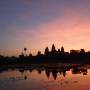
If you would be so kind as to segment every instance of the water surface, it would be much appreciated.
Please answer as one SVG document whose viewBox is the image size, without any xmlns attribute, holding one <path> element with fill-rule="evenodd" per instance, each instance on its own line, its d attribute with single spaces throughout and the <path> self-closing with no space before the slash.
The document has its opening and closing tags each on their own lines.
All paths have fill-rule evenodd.
<svg viewBox="0 0 90 90">
<path fill-rule="evenodd" d="M 83 90 L 87 89 L 85 90 L 90 90 L 90 72 L 89 65 L 85 65 L 87 66 L 73 67 L 47 67 L 43 68 L 39 67 L 33 68 L 34 66 L 32 68 L 24 69 L 26 68 L 21 68 L 7 69 L 9 70 L 2 69 L 0 72 L 0 90 Z"/>
</svg>

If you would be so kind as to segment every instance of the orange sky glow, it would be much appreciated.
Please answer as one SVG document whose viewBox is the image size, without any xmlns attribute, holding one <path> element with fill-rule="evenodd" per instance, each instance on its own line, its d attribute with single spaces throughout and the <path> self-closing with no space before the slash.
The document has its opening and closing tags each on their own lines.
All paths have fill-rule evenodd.
<svg viewBox="0 0 90 90">
<path fill-rule="evenodd" d="M 80 1 L 82 0 L 76 1 L 75 5 L 73 2 L 68 2 L 65 0 L 66 1 L 58 2 L 60 1 L 53 2 L 51 3 L 47 1 L 44 3 L 40 2 L 38 3 L 32 2 L 28 3 L 27 2 L 25 3 L 22 2 L 22 6 L 25 7 L 25 11 L 18 13 L 15 14 L 16 16 L 15 20 L 11 23 L 7 24 L 6 30 L 8 30 L 4 32 L 5 36 L 5 37 L 0 39 L 2 43 L 1 45 L 0 52 L 1 54 L 10 56 L 14 55 L 16 56 L 23 52 L 23 48 L 26 47 L 28 48 L 27 52 L 29 55 L 30 51 L 34 56 L 36 54 L 39 49 L 42 53 L 43 53 L 46 46 L 48 46 L 50 49 L 51 51 L 51 45 L 54 43 L 57 49 L 64 45 L 65 51 L 70 51 L 70 49 L 79 49 L 83 48 L 87 51 L 89 51 L 90 49 L 90 41 L 89 43 L 90 35 L 90 19 L 89 21 L 90 15 L 90 10 L 89 12 L 90 6 L 87 4 L 90 3 L 89 1 L 85 2 L 84 0 Z M 32 3 L 32 11 L 29 11 L 30 8 L 31 10 L 31 7 L 27 7 L 24 5 L 29 5 Z M 39 7 L 34 8 L 35 5 Z M 20 1 L 19 4 L 21 5 Z M 70 1 L 72 0 L 68 0 Z M 39 6 L 40 4 L 40 8 Z M 52 16 L 53 15 L 55 16 Z"/>
</svg>

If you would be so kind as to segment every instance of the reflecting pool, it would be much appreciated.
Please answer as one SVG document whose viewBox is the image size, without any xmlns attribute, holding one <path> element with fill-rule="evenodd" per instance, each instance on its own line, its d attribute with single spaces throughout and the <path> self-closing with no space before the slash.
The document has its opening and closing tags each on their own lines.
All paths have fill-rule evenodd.
<svg viewBox="0 0 90 90">
<path fill-rule="evenodd" d="M 28 66 L 14 68 L 10 68 L 6 69 L 5 67 L 1 68 L 0 69 L 0 90 L 83 90 L 87 89 L 85 90 L 90 90 L 90 68 L 89 70 L 90 65 L 83 65 L 77 66 L 73 65 L 69 66 L 71 65 L 63 65 L 65 66 L 58 65 L 60 66 L 56 65 L 32 65 Z"/>
</svg>

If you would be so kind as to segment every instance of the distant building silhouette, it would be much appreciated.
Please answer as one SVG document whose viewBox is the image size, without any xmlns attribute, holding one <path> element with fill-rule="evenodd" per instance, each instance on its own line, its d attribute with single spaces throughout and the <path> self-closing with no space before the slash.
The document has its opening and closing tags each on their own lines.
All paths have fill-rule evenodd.
<svg viewBox="0 0 90 90">
<path fill-rule="evenodd" d="M 45 53 L 43 54 L 48 55 L 49 55 L 49 48 L 47 46 L 45 49 Z"/>
<path fill-rule="evenodd" d="M 52 47 L 51 52 L 56 52 L 55 45 L 53 43 Z"/>
<path fill-rule="evenodd" d="M 38 64 L 43 63 L 69 63 L 67 62 L 74 63 L 90 63 L 90 51 L 85 52 L 85 50 L 84 49 L 76 50 L 73 49 L 69 51 L 71 52 L 65 52 L 64 48 L 62 45 L 61 49 L 56 50 L 55 45 L 53 44 L 50 52 L 48 47 L 46 47 L 43 55 L 41 52 L 42 51 L 38 51 L 36 55 L 37 56 L 33 56 L 31 53 L 28 55 L 25 54 L 27 50 L 27 48 L 24 48 L 24 52 L 23 52 L 18 56 L 20 57 L 12 57 L 14 56 L 10 57 L 0 56 L 0 64 L 4 64 L 2 65 L 7 64 L 29 64 L 34 63 Z"/>
<path fill-rule="evenodd" d="M 70 54 L 76 54 L 80 53 L 80 50 L 70 50 Z"/>
<path fill-rule="evenodd" d="M 81 49 L 80 52 L 81 54 L 85 54 L 85 50 L 83 49 Z"/>
<path fill-rule="evenodd" d="M 64 53 L 64 47 L 62 45 L 61 49 L 61 52 Z"/>
</svg>

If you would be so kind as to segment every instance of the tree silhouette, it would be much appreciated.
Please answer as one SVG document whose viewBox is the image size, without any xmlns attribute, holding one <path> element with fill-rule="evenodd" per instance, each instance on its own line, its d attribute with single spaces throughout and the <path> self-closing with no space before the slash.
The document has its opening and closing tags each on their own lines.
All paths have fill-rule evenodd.
<svg viewBox="0 0 90 90">
<path fill-rule="evenodd" d="M 25 46 L 24 50 L 26 56 L 26 54 L 27 48 Z"/>
<path fill-rule="evenodd" d="M 66 52 L 65 53 L 64 48 L 62 45 L 61 49 L 56 50 L 55 47 L 55 45 L 53 44 L 50 52 L 48 47 L 46 47 L 43 55 L 40 50 L 39 52 L 38 50 L 38 52 L 35 56 L 30 53 L 29 55 L 26 55 L 27 48 L 25 46 L 23 49 L 23 53 L 20 54 L 19 57 L 11 57 L 1 56 L 0 54 L 0 64 L 24 64 L 22 63 L 26 64 L 30 63 L 28 64 L 33 63 L 60 63 L 58 62 L 63 63 L 68 63 L 66 62 L 75 63 L 90 63 L 90 51 L 87 51 L 87 53 L 84 49 L 76 50 L 73 49 L 69 51 L 71 52 Z"/>
<path fill-rule="evenodd" d="M 85 52 L 84 48 L 83 50 L 82 48 L 80 51 L 81 54 L 84 54 Z"/>
<path fill-rule="evenodd" d="M 40 50 L 39 52 L 38 50 L 37 56 L 41 56 L 42 55 Z"/>
</svg>

